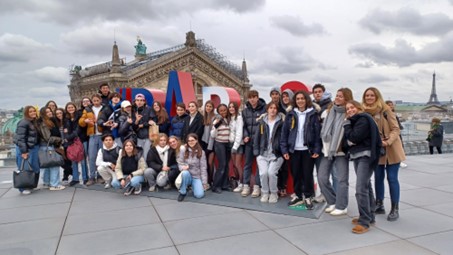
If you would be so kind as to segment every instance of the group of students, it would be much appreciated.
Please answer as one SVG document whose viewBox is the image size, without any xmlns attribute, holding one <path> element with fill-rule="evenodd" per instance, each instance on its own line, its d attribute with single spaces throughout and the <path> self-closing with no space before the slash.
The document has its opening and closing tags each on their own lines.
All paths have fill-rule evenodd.
<svg viewBox="0 0 453 255">
<path fill-rule="evenodd" d="M 385 173 L 389 182 L 392 208 L 387 220 L 393 221 L 398 218 L 399 189 L 398 176 L 399 165 L 405 158 L 399 134 L 400 130 L 395 115 L 385 103 L 378 89 L 371 87 L 364 91 L 361 103 L 353 100 L 352 91 L 348 88 L 341 88 L 337 91 L 333 102 L 322 84 L 317 84 L 312 88 L 313 100 L 308 92 L 272 89 L 270 93 L 271 101 L 267 105 L 255 90 L 249 91 L 244 109 L 240 112 L 238 104 L 232 102 L 215 107 L 212 101 L 206 101 L 201 114 L 197 102 L 178 103 L 175 116 L 170 120 L 165 108 L 157 101 L 148 106 L 144 95 L 138 93 L 132 102 L 122 99 L 120 94 L 110 91 L 109 85 L 101 85 L 99 94 L 83 98 L 79 108 L 72 102 L 67 103 L 65 109 L 57 108 L 55 101 L 49 101 L 40 111 L 39 119 L 34 107 L 26 105 L 23 119 L 19 122 L 15 137 L 18 167 L 23 159 L 27 159 L 36 173 L 40 172 L 37 152 L 40 147 L 51 146 L 67 148 L 77 138 L 82 141 L 87 156 L 80 162 L 65 161 L 64 167 L 63 185 L 60 185 L 59 167 L 44 170 L 43 183 L 53 190 L 61 190 L 79 183 L 79 164 L 85 186 L 103 182 L 106 188 L 125 188 L 124 195 L 141 194 L 143 184 L 147 183 L 150 192 L 177 187 L 179 191 L 178 201 L 183 201 L 190 186 L 196 198 L 202 198 L 207 190 L 217 193 L 227 190 L 239 193 L 244 197 L 259 197 L 262 203 L 276 203 L 279 198 L 287 195 L 288 171 L 293 178 L 291 198 L 288 205 L 292 207 L 303 205 L 310 210 L 314 207 L 313 203 L 321 199 L 315 197 L 313 169 L 315 165 L 322 195 L 327 202 L 326 213 L 333 215 L 347 214 L 348 196 L 349 160 L 353 160 L 357 176 L 356 193 L 360 217 L 353 219 L 353 233 L 365 233 L 375 221 L 375 214 L 385 214 L 383 202 Z M 150 138 L 150 127 L 158 125 L 159 134 L 153 143 Z M 252 164 L 256 160 L 258 173 L 252 182 Z M 371 184 L 371 177 L 374 172 L 376 199 Z M 29 194 L 31 190 L 19 190 L 24 194 Z M 230 172 L 230 160 L 234 168 Z"/>
</svg>

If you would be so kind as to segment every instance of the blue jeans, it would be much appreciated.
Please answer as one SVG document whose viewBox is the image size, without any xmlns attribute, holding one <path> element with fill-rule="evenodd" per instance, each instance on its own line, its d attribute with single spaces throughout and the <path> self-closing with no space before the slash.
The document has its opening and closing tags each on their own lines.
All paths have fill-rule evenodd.
<svg viewBox="0 0 453 255">
<path fill-rule="evenodd" d="M 395 164 L 379 165 L 375 170 L 375 181 L 376 199 L 380 200 L 384 199 L 385 188 L 384 181 L 385 177 L 385 173 L 387 173 L 387 178 L 389 186 L 391 201 L 393 203 L 399 203 L 400 197 L 400 187 L 398 179 L 398 174 L 400 163 Z"/>
<path fill-rule="evenodd" d="M 195 178 L 191 176 L 190 172 L 185 170 L 186 171 L 182 171 L 182 182 L 180 187 L 179 192 L 180 193 L 184 195 L 187 194 L 187 188 L 190 184 L 192 187 L 193 193 L 195 198 L 200 198 L 204 197 L 204 190 L 203 185 L 201 179 Z"/>
<path fill-rule="evenodd" d="M 135 188 L 137 188 L 140 184 L 144 182 L 144 177 L 142 176 L 135 176 L 131 178 L 131 182 L 130 185 Z M 119 180 L 113 177 L 111 185 L 116 189 L 120 189 L 121 188 L 121 184 Z"/>
<path fill-rule="evenodd" d="M 87 181 L 88 179 L 88 169 L 86 157 L 87 157 L 88 147 L 88 142 L 83 142 L 84 149 L 84 153 L 85 155 L 84 159 L 80 162 L 82 170 L 82 175 L 83 181 Z M 79 181 L 79 177 L 78 164 L 77 162 L 73 162 L 72 164 L 73 174 L 72 172 L 73 179 L 71 180 L 75 181 Z"/>
<path fill-rule="evenodd" d="M 330 160 L 326 156 L 321 160 L 320 167 L 318 173 L 318 179 L 322 194 L 325 196 L 328 205 L 334 205 L 335 203 L 335 208 L 342 210 L 346 209 L 348 205 L 348 191 L 349 181 L 348 183 L 349 175 L 349 163 L 348 159 L 344 156 L 337 156 Z M 335 190 L 330 182 L 331 173 L 335 167 L 337 169 L 336 176 L 338 182 L 338 186 L 336 190 Z"/>
<path fill-rule="evenodd" d="M 30 166 L 29 164 L 25 162 L 24 165 L 24 170 L 32 170 L 37 174 L 35 181 L 36 186 L 38 184 L 40 171 L 38 154 L 39 148 L 38 144 L 37 146 L 36 144 L 33 148 L 29 149 L 28 154 L 29 152 L 28 159 Z M 18 169 L 20 169 L 22 162 L 21 152 L 18 146 L 16 146 L 16 162 Z M 19 189 L 20 192 L 24 191 L 22 190 L 24 189 Z M 30 168 L 31 165 L 31 169 Z"/>
<path fill-rule="evenodd" d="M 244 155 L 245 153 L 245 162 L 243 172 L 243 184 L 250 185 L 250 182 L 252 174 L 252 170 L 253 162 L 255 159 L 255 157 L 253 153 L 253 146 L 252 141 L 249 141 L 249 142 L 245 144 L 245 150 Z M 257 171 L 255 175 L 255 185 L 261 186 L 260 185 L 260 180 L 258 170 Z"/>
<path fill-rule="evenodd" d="M 45 185 L 49 185 L 51 187 L 56 187 L 60 185 L 59 178 L 60 180 L 60 167 L 58 166 L 59 167 L 41 168 L 41 169 L 43 172 L 43 182 Z"/>
<path fill-rule="evenodd" d="M 103 144 L 100 135 L 91 135 L 89 139 L 88 153 L 89 161 L 90 172 L 89 177 L 91 180 L 95 180 L 96 178 L 97 169 L 96 164 L 96 160 L 98 151 L 102 148 Z"/>
<path fill-rule="evenodd" d="M 356 174 L 357 177 L 356 182 L 356 194 L 355 194 L 358 206 L 359 212 L 359 224 L 366 227 L 370 227 L 370 223 L 375 220 L 375 213 L 374 215 L 375 207 L 375 200 L 371 183 L 371 177 L 374 171 L 370 166 L 370 158 L 366 156 L 357 158 L 353 161 Z"/>
</svg>

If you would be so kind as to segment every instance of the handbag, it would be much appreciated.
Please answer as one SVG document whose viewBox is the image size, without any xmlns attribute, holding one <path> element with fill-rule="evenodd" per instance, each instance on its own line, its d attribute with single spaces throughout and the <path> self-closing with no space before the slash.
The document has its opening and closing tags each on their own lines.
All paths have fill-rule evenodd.
<svg viewBox="0 0 453 255">
<path fill-rule="evenodd" d="M 153 146 L 154 145 L 158 142 L 159 136 L 159 125 L 155 124 L 149 126 L 149 138 L 152 142 Z"/>
<path fill-rule="evenodd" d="M 167 185 L 169 179 L 168 176 L 168 171 L 162 171 L 164 170 L 160 171 L 156 178 L 156 183 L 159 187 L 163 187 Z"/>
<path fill-rule="evenodd" d="M 70 160 L 74 162 L 78 162 L 82 161 L 85 157 L 85 155 L 84 148 L 82 143 L 78 137 L 76 137 L 71 145 L 69 145 L 66 151 L 67 157 Z"/>
<path fill-rule="evenodd" d="M 32 168 L 28 159 L 23 159 L 21 163 L 20 169 L 17 169 L 19 170 L 13 172 L 13 184 L 14 188 L 21 189 L 32 189 L 36 187 L 38 182 L 37 179 L 36 173 L 32 170 Z M 25 170 L 24 168 L 24 164 L 26 160 L 27 162 L 30 170 Z"/>
<path fill-rule="evenodd" d="M 182 182 L 182 175 L 183 171 L 181 171 L 177 177 L 175 181 L 175 186 L 178 188 L 176 189 L 180 189 Z"/>
<path fill-rule="evenodd" d="M 60 166 L 64 165 L 64 160 L 62 156 L 58 153 L 56 152 L 54 147 L 50 145 L 49 146 L 49 141 L 47 145 L 45 148 L 40 148 L 38 153 L 40 168 L 47 168 Z"/>
</svg>

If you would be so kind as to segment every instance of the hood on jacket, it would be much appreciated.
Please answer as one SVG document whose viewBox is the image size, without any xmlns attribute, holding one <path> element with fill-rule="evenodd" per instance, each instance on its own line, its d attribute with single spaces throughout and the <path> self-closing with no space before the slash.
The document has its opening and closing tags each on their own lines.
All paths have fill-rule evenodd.
<svg viewBox="0 0 453 255">
<path fill-rule="evenodd" d="M 261 98 L 259 98 L 257 105 L 255 109 L 256 110 L 260 110 L 265 108 L 266 104 L 265 100 Z M 246 106 L 247 108 L 252 109 L 253 109 L 250 103 L 248 102 L 247 101 Z"/>
<path fill-rule="evenodd" d="M 114 142 L 112 147 L 110 149 L 106 148 L 104 144 L 103 145 L 103 149 L 107 151 L 109 151 L 113 150 L 117 147 L 118 147 L 117 143 L 115 142 Z"/>
</svg>

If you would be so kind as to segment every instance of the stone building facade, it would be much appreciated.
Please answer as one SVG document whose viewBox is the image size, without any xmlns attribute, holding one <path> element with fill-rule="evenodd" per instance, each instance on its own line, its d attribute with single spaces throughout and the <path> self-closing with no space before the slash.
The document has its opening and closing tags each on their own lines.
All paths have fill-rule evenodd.
<svg viewBox="0 0 453 255">
<path fill-rule="evenodd" d="M 79 66 L 76 66 L 69 72 L 72 77 L 68 86 L 72 102 L 79 102 L 83 96 L 89 96 L 98 92 L 100 86 L 107 83 L 111 89 L 128 87 L 135 88 L 145 87 L 158 89 L 166 91 L 169 71 L 174 70 L 188 72 L 192 73 L 193 84 L 197 99 L 201 102 L 202 97 L 201 92 L 203 86 L 222 86 L 236 89 L 243 98 L 252 86 L 249 82 L 245 60 L 243 60 L 241 67 L 230 62 L 213 47 L 207 44 L 201 39 L 196 40 L 194 32 L 190 31 L 186 34 L 186 42 L 181 45 L 147 54 L 136 55 L 133 61 L 126 63 L 120 59 L 118 47 L 115 42 L 112 52 L 112 60 L 102 64 L 87 67 L 83 69 Z"/>
</svg>

